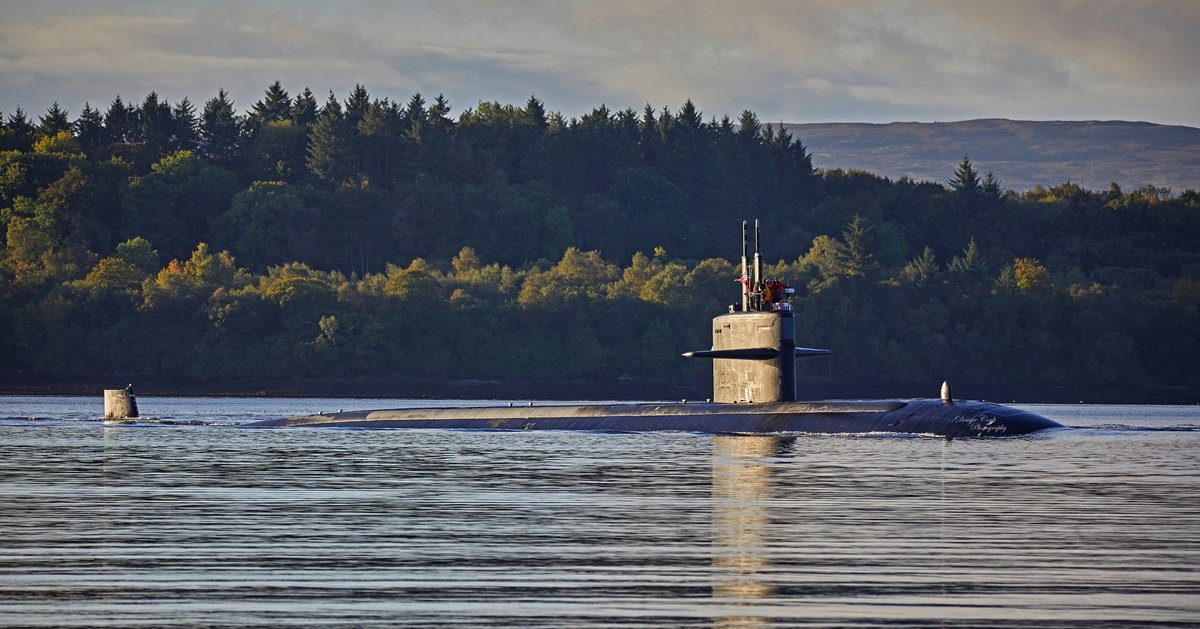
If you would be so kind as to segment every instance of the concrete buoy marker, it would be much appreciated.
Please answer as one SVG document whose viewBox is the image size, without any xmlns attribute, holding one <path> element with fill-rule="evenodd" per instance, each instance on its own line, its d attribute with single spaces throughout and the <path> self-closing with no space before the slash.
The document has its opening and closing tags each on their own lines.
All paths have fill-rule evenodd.
<svg viewBox="0 0 1200 629">
<path fill-rule="evenodd" d="M 140 417 L 132 384 L 123 389 L 104 389 L 104 420 L 120 420 Z"/>
</svg>

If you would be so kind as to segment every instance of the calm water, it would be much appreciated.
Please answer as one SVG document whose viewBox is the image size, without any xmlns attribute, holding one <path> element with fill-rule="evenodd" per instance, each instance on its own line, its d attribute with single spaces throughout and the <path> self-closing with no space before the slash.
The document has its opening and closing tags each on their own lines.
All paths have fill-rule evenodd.
<svg viewBox="0 0 1200 629">
<path fill-rule="evenodd" d="M 709 435 L 303 429 L 253 430 L 236 427 L 246 421 L 336 409 L 403 407 L 414 402 L 287 399 L 140 398 L 141 412 L 163 422 L 108 427 L 97 421 L 103 402 L 96 398 L 0 397 L 0 626 L 276 625 L 639 626 L 1127 626 L 1200 624 L 1200 407 L 1024 406 L 1075 428 L 1030 437 L 957 441 L 905 436 L 716 437 Z"/>
</svg>

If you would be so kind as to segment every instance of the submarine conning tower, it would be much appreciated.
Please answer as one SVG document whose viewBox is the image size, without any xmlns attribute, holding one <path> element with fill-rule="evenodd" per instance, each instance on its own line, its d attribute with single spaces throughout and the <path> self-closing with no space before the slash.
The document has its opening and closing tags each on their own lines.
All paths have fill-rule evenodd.
<svg viewBox="0 0 1200 629">
<path fill-rule="evenodd" d="M 741 308 L 730 305 L 730 312 L 713 318 L 712 349 L 684 353 L 687 358 L 711 358 L 713 362 L 713 401 L 720 403 L 760 403 L 796 400 L 795 359 L 799 357 L 829 355 L 830 350 L 795 347 L 795 319 L 788 300 L 795 292 L 781 280 L 763 278 L 759 223 L 756 219 L 754 227 L 754 252 L 752 265 L 748 258 L 748 222 L 742 221 L 742 275 L 738 280 L 742 286 Z"/>
</svg>

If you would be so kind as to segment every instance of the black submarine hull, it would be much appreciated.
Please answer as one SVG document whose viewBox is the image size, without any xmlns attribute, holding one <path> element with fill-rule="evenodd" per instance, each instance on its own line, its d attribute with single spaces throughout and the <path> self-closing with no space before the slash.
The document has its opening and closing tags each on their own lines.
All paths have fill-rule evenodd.
<svg viewBox="0 0 1200 629">
<path fill-rule="evenodd" d="M 858 401 L 782 402 L 733 404 L 725 403 L 663 403 L 520 406 L 516 407 L 436 408 L 354 411 L 296 417 L 258 422 L 250 427 L 314 427 L 400 429 L 557 430 L 624 432 L 668 431 L 726 434 L 837 434 L 904 433 L 953 437 L 987 437 L 1021 435 L 1063 426 L 1037 414 L 987 402 L 926 400 Z"/>
</svg>

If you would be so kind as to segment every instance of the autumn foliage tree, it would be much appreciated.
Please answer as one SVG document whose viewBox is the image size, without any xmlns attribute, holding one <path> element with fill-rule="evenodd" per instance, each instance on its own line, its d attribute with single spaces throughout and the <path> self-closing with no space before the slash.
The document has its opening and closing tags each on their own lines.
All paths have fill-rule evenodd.
<svg viewBox="0 0 1200 629">
<path fill-rule="evenodd" d="M 1068 182 L 1014 193 L 965 155 L 944 183 L 887 179 L 859 171 L 814 168 L 807 147 L 784 125 L 763 122 L 749 109 L 735 118 L 706 115 L 696 103 L 619 109 L 601 105 L 576 117 L 563 116 L 535 96 L 516 104 L 485 101 L 455 111 L 445 96 L 375 97 L 364 86 L 318 101 L 307 87 L 293 95 L 277 80 L 242 114 L 222 88 L 198 110 L 185 98 L 171 104 L 157 94 L 82 108 L 76 120 L 58 104 L 34 117 L 17 108 L 0 121 L 0 370 L 25 370 L 48 376 L 123 370 L 191 378 L 386 374 L 428 378 L 629 379 L 703 383 L 707 367 L 677 360 L 677 353 L 709 344 L 709 318 L 737 300 L 737 229 L 740 219 L 762 218 L 766 274 L 794 286 L 799 339 L 836 350 L 831 359 L 797 364 L 802 376 L 828 382 L 908 382 L 941 379 L 948 370 L 967 382 L 1200 385 L 1200 248 L 1200 195 L 1149 186 L 1090 191 Z M 428 334 L 430 322 L 453 333 Z"/>
</svg>

